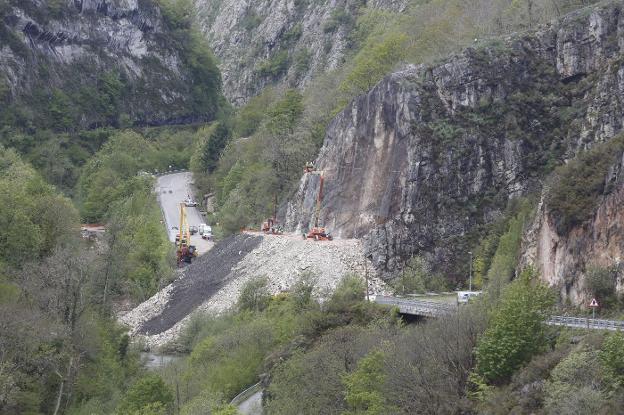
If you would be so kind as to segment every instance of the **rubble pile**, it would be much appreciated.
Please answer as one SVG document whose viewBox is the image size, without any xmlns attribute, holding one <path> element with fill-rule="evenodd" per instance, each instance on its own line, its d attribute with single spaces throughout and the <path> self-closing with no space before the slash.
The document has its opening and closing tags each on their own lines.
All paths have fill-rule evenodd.
<svg viewBox="0 0 624 415">
<path fill-rule="evenodd" d="M 373 268 L 365 258 L 361 242 L 354 239 L 326 241 L 305 240 L 299 236 L 289 235 L 265 235 L 246 233 L 229 238 L 219 243 L 210 251 L 199 258 L 182 272 L 179 278 L 154 296 L 119 319 L 130 327 L 131 334 L 143 340 L 148 348 L 161 346 L 175 340 L 194 311 L 214 313 L 221 313 L 235 306 L 244 284 L 257 277 L 267 277 L 269 291 L 273 294 L 288 291 L 303 275 L 308 275 L 315 283 L 315 294 L 322 301 L 332 292 L 343 277 L 350 274 L 369 276 L 369 294 L 383 293 L 384 282 L 374 277 Z"/>
</svg>

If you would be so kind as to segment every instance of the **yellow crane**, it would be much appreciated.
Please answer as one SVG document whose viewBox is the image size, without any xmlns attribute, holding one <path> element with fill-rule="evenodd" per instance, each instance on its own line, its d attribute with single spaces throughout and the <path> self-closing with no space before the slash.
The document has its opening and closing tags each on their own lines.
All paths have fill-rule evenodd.
<svg viewBox="0 0 624 415">
<path fill-rule="evenodd" d="M 197 256 L 195 246 L 190 245 L 191 239 L 190 228 L 187 221 L 186 208 L 185 203 L 180 203 L 180 217 L 179 232 L 176 238 L 176 243 L 177 249 L 176 251 L 178 267 L 183 263 L 191 263 L 193 257 Z"/>
</svg>

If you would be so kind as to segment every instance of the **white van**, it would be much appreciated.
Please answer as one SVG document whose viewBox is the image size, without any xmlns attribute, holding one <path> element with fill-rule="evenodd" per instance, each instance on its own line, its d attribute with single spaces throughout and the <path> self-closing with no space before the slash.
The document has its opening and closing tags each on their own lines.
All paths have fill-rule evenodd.
<svg viewBox="0 0 624 415">
<path fill-rule="evenodd" d="M 210 226 L 206 224 L 200 224 L 198 228 L 198 232 L 200 236 L 201 234 L 202 239 L 204 239 L 208 240 L 212 239 L 212 231 L 211 226 Z"/>
<path fill-rule="evenodd" d="M 458 303 L 468 303 L 470 299 L 478 296 L 481 295 L 482 291 L 458 291 L 457 294 L 457 299 Z"/>
</svg>

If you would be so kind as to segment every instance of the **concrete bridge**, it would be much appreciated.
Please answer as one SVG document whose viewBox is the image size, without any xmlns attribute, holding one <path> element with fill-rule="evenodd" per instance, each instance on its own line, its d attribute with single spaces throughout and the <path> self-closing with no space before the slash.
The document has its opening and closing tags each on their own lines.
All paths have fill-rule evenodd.
<svg viewBox="0 0 624 415">
<path fill-rule="evenodd" d="M 376 296 L 375 301 L 376 303 L 385 305 L 394 306 L 399 308 L 400 313 L 417 316 L 430 317 L 437 317 L 453 313 L 458 310 L 457 304 L 431 301 L 385 296 Z"/>
<path fill-rule="evenodd" d="M 431 301 L 385 296 L 377 296 L 374 301 L 379 304 L 397 307 L 400 313 L 408 315 L 426 317 L 439 317 L 451 314 L 462 309 L 458 304 Z M 624 331 L 624 321 L 618 320 L 595 319 L 583 317 L 565 316 L 552 316 L 546 322 L 547 325 L 565 326 L 565 327 L 601 330 Z"/>
</svg>

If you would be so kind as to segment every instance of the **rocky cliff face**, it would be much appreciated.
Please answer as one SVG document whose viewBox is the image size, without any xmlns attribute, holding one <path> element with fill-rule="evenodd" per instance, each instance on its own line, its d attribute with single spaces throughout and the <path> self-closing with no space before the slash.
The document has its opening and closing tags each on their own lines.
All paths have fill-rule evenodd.
<svg viewBox="0 0 624 415">
<path fill-rule="evenodd" d="M 423 255 L 434 265 L 434 269 L 453 280 L 463 280 L 468 270 L 467 252 L 478 240 L 485 226 L 500 215 L 510 198 L 541 190 L 541 180 L 555 166 L 596 142 L 607 140 L 622 129 L 624 21 L 621 2 L 575 13 L 534 33 L 518 35 L 500 42 L 469 49 L 445 62 L 431 66 L 409 67 L 386 78 L 367 94 L 356 99 L 331 123 L 315 167 L 325 173 L 325 194 L 319 220 L 336 235 L 342 237 L 364 237 L 368 255 L 382 273 L 396 273 L 410 255 Z M 318 192 L 318 174 L 307 174 L 302 179 L 298 193 L 288 207 L 287 222 L 291 228 L 308 228 L 314 215 L 314 200 Z M 543 272 L 546 279 L 560 279 L 566 271 L 563 259 L 553 272 Z M 616 226 L 617 219 L 604 206 L 603 227 Z M 553 261 L 541 255 L 540 248 L 534 256 L 538 263 Z M 560 246 L 563 257 L 569 255 L 563 242 Z M 547 226 L 545 240 L 553 238 Z M 619 238 L 604 242 L 618 245 Z M 548 252 L 548 243 L 540 245 Z"/>
<path fill-rule="evenodd" d="M 565 234 L 558 232 L 554 222 L 555 216 L 543 199 L 538 206 L 536 218 L 525 234 L 523 241 L 523 252 L 520 263 L 520 267 L 531 265 L 548 284 L 557 288 L 562 299 L 567 299 L 574 304 L 587 304 L 592 300 L 586 277 L 592 268 L 610 269 L 615 280 L 615 289 L 620 292 L 624 292 L 624 207 L 624 153 L 615 165 L 605 172 L 605 182 L 614 189 L 601 196 L 598 207 L 590 219 L 583 224 L 575 227 Z"/>
<path fill-rule="evenodd" d="M 208 0 L 194 0 L 200 24 L 220 62 L 225 95 L 233 105 L 241 105 L 268 85 L 277 84 L 302 89 L 315 75 L 335 69 L 342 62 L 350 44 L 349 35 L 353 27 L 357 13 L 364 6 L 379 9 L 399 11 L 406 7 L 407 0 L 326 0 L 318 1 L 296 0 L 263 0 L 259 1 L 233 0 L 212 1 Z"/>
<path fill-rule="evenodd" d="M 80 121 L 83 128 L 109 124 L 106 114 L 110 106 L 119 106 L 118 111 L 126 114 L 123 124 L 157 124 L 186 121 L 200 117 L 192 108 L 190 100 L 189 74 L 163 20 L 159 7 L 153 0 L 76 0 L 70 1 L 2 0 L 0 7 L 0 98 L 9 104 L 22 103 L 36 105 L 43 100 L 52 101 L 59 97 L 58 90 L 70 96 L 70 100 L 94 101 L 99 92 L 109 97 L 97 108 L 84 112 Z M 61 98 L 58 106 L 64 106 Z"/>
</svg>

